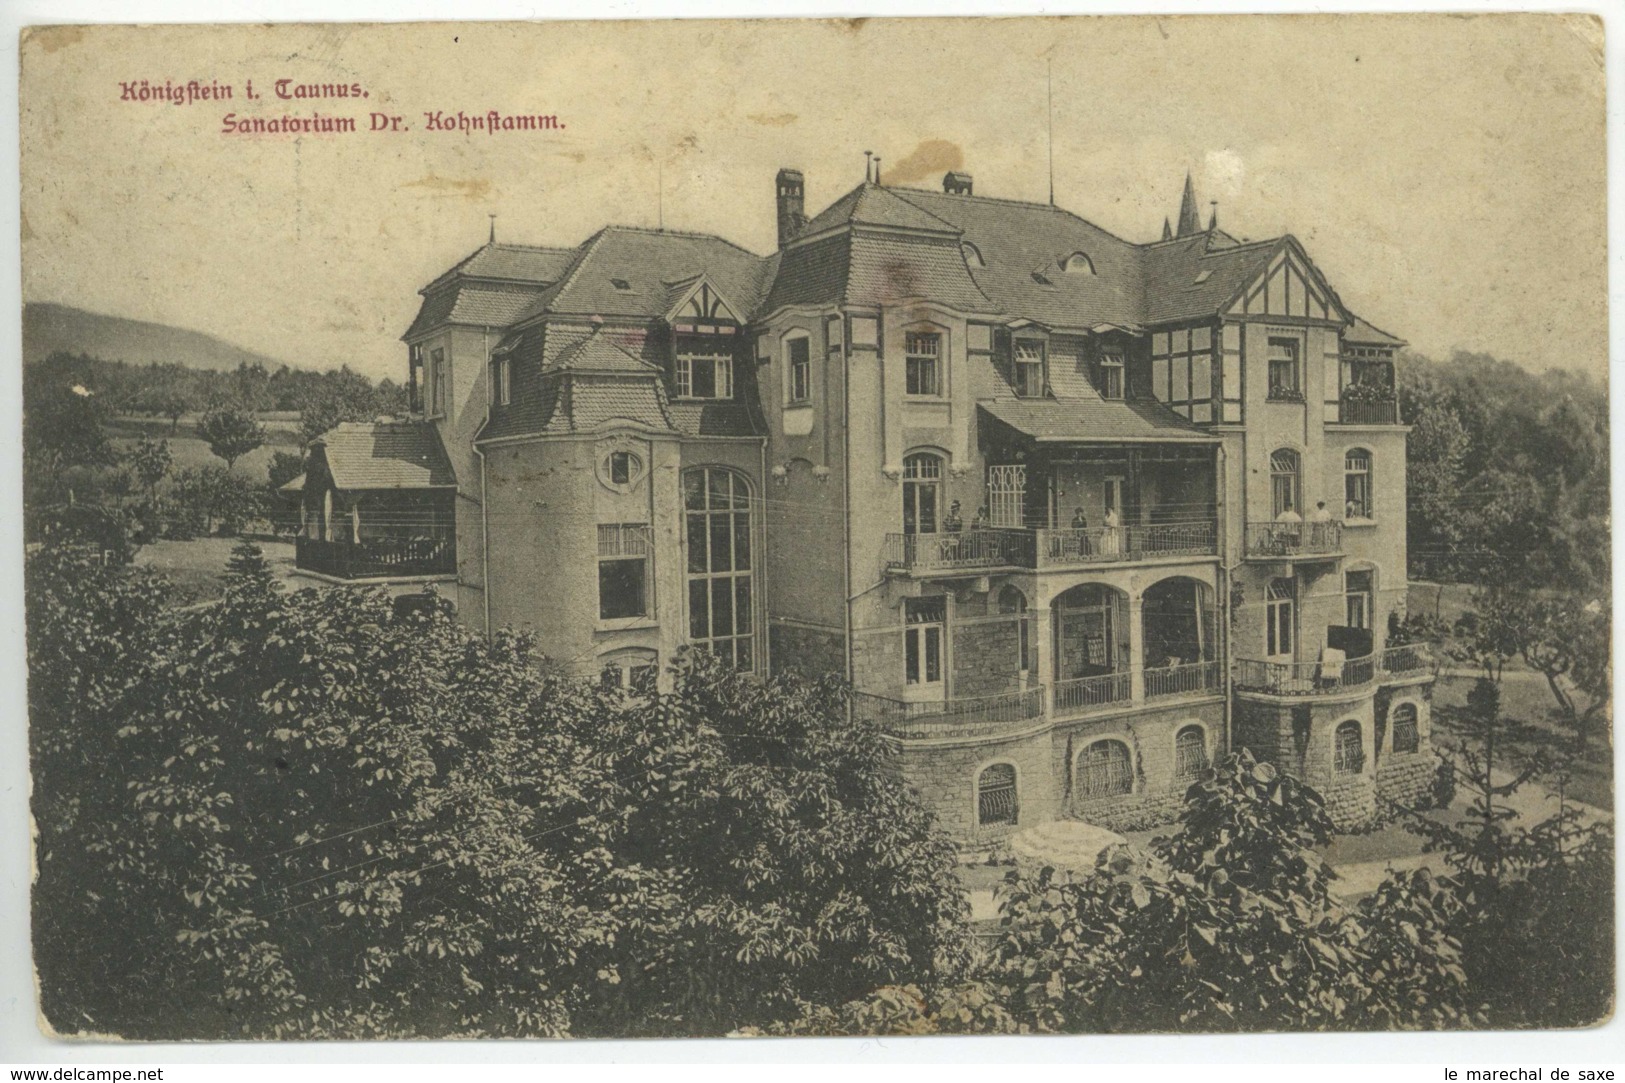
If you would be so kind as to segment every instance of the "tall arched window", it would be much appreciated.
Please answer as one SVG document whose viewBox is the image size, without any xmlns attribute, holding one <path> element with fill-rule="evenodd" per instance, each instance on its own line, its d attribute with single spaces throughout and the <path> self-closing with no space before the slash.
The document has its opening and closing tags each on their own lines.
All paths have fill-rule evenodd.
<svg viewBox="0 0 1625 1083">
<path fill-rule="evenodd" d="M 1012 586 L 1006 586 L 999 595 L 999 613 L 1016 616 L 1017 661 L 1019 673 L 1023 676 L 1027 675 L 1031 670 L 1030 629 L 1027 613 L 1028 606 L 1026 597 L 1020 590 Z"/>
<path fill-rule="evenodd" d="M 1133 791 L 1133 773 L 1130 750 L 1126 744 L 1119 740 L 1105 739 L 1090 744 L 1079 756 L 1077 771 L 1077 792 L 1080 799 L 1084 800 L 1127 795 Z"/>
<path fill-rule="evenodd" d="M 1372 497 L 1372 458 L 1369 450 L 1354 448 L 1345 453 L 1345 519 L 1372 519 L 1373 502 Z"/>
<path fill-rule="evenodd" d="M 1395 707 L 1392 714 L 1392 745 L 1394 753 L 1415 753 L 1419 748 L 1418 712 L 1414 704 L 1402 703 Z"/>
<path fill-rule="evenodd" d="M 1334 771 L 1339 774 L 1358 774 L 1363 771 L 1364 763 L 1361 727 L 1357 721 L 1350 720 L 1339 724 L 1334 733 Z"/>
<path fill-rule="evenodd" d="M 1270 458 L 1272 495 L 1272 515 L 1277 518 L 1287 511 L 1299 512 L 1300 508 L 1300 457 L 1294 449 L 1282 448 L 1273 452 Z"/>
<path fill-rule="evenodd" d="M 1178 781 L 1192 781 L 1199 777 L 1209 764 L 1205 733 L 1201 726 L 1191 725 L 1178 730 L 1175 741 L 1175 776 Z"/>
<path fill-rule="evenodd" d="M 903 526 L 905 535 L 937 533 L 940 513 L 940 492 L 943 473 L 943 460 L 939 455 L 927 452 L 918 452 L 905 457 L 903 476 Z"/>
<path fill-rule="evenodd" d="M 751 513 L 748 481 L 727 469 L 708 467 L 691 469 L 683 474 L 686 521 L 689 622 L 689 638 L 694 647 L 716 653 L 744 672 L 754 670 Z"/>
<path fill-rule="evenodd" d="M 982 771 L 977 781 L 978 825 L 985 826 L 999 824 L 1016 824 L 1018 820 L 1017 779 L 1014 766 L 1006 763 L 992 764 Z"/>
</svg>

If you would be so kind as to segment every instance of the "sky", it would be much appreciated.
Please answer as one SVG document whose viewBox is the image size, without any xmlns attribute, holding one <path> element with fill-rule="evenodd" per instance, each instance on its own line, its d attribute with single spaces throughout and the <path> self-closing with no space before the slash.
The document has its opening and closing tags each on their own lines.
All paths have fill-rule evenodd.
<svg viewBox="0 0 1625 1083">
<path fill-rule="evenodd" d="M 573 246 L 607 223 L 715 232 L 761 254 L 774 246 L 773 174 L 783 165 L 805 172 L 810 215 L 862 181 L 865 150 L 882 156 L 886 182 L 935 187 L 949 167 L 973 173 L 977 194 L 1045 201 L 1052 116 L 1055 202 L 1131 241 L 1155 241 L 1191 172 L 1205 222 L 1213 200 L 1225 230 L 1248 239 L 1295 233 L 1351 309 L 1429 356 L 1479 350 L 1538 369 L 1561 367 L 1604 375 L 1607 355 L 1602 29 L 1581 16 L 1021 17 L 1017 19 L 91 28 L 33 34 L 21 53 L 23 298 L 185 326 L 305 367 L 347 364 L 374 377 L 405 377 L 403 334 L 418 307 L 418 289 L 485 241 L 493 213 L 499 241 Z M 347 135 L 222 135 L 222 118 L 309 113 L 358 117 L 362 131 Z M 426 111 L 556 114 L 563 130 L 503 133 L 426 131 Z M 177 104 L 120 100 L 123 80 L 230 83 L 234 99 Z M 362 86 L 367 98 L 276 102 L 274 80 Z M 409 131 L 367 132 L 369 112 L 401 117 Z"/>
</svg>

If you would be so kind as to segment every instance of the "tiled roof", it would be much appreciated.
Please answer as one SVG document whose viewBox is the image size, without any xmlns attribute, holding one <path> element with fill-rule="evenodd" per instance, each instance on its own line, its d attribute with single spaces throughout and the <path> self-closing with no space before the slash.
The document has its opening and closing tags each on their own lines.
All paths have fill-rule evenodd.
<svg viewBox="0 0 1625 1083">
<path fill-rule="evenodd" d="M 812 237 L 827 229 L 855 223 L 943 233 L 955 233 L 956 227 L 900 196 L 898 190 L 866 183 L 849 192 L 812 219 L 800 232 L 801 236 Z"/>
<path fill-rule="evenodd" d="M 421 309 L 403 338 L 412 338 L 446 322 L 489 327 L 506 327 L 531 308 L 549 287 L 563 277 L 577 250 L 534 246 L 486 244 L 467 257 L 425 288 Z"/>
<path fill-rule="evenodd" d="M 420 422 L 345 422 L 330 430 L 312 444 L 313 452 L 323 456 L 336 488 L 344 490 L 408 489 L 455 485 L 455 475 L 432 425 Z"/>
<path fill-rule="evenodd" d="M 565 273 L 577 250 L 573 248 L 488 243 L 461 260 L 437 280 L 436 284 L 459 274 L 467 277 L 510 280 L 544 285 L 555 282 Z"/>
<path fill-rule="evenodd" d="M 1140 400 L 1103 400 L 1097 397 L 1092 400 L 1023 399 L 980 403 L 979 408 L 998 421 L 1040 442 L 1216 442 L 1218 438 L 1193 426 L 1159 403 Z"/>
<path fill-rule="evenodd" d="M 602 373 L 621 373 L 641 375 L 659 374 L 661 370 L 656 366 L 632 355 L 611 341 L 603 333 L 595 333 L 576 340 L 559 352 L 549 366 L 550 369 Z"/>
<path fill-rule="evenodd" d="M 980 254 L 985 266 L 968 268 L 979 289 L 1005 313 L 1057 327 L 1091 327 L 1105 322 L 1133 326 L 1142 322 L 1139 248 L 1064 210 L 1044 204 L 956 195 L 913 189 L 895 189 L 896 195 L 941 220 L 951 223 Z M 1062 261 L 1078 251 L 1084 253 L 1093 265 L 1093 273 L 1062 270 Z"/>
<path fill-rule="evenodd" d="M 546 313 L 654 318 L 666 315 L 672 283 L 705 276 L 744 322 L 753 315 L 770 285 L 777 259 L 759 257 L 714 235 L 622 227 L 607 227 L 583 244 L 578 258 L 558 286 L 537 297 L 530 307 L 516 317 L 516 322 Z"/>
<path fill-rule="evenodd" d="M 888 305 L 905 298 L 926 297 L 968 312 L 996 313 L 1001 311 L 973 281 L 957 242 L 951 238 L 905 238 L 879 233 L 856 232 L 851 238 L 845 301 L 861 305 Z"/>
<path fill-rule="evenodd" d="M 773 279 L 771 291 L 761 307 L 764 314 L 784 306 L 800 304 L 819 305 L 836 304 L 844 300 L 851 252 L 851 236 L 845 232 L 823 239 L 791 247 L 782 252 L 777 275 Z"/>
<path fill-rule="evenodd" d="M 1357 345 L 1402 346 L 1408 345 L 1405 341 L 1377 328 L 1356 315 L 1353 324 L 1343 335 L 1344 342 Z"/>
<path fill-rule="evenodd" d="M 718 402 L 671 401 L 667 406 L 676 428 L 687 436 L 758 436 L 765 434 L 765 428 L 751 408 L 743 404 Z"/>
<path fill-rule="evenodd" d="M 1263 272 L 1281 242 L 1277 239 L 1210 249 L 1206 232 L 1149 246 L 1144 251 L 1144 322 L 1150 324 L 1212 316 L 1234 296 L 1240 289 Z"/>
<path fill-rule="evenodd" d="M 654 377 L 613 377 L 594 374 L 567 374 L 559 378 L 567 383 L 562 395 L 564 410 L 556 411 L 546 430 L 550 432 L 589 431 L 615 421 L 626 421 L 651 428 L 668 430 L 674 428 L 666 409 L 665 398 L 658 379 Z"/>
</svg>

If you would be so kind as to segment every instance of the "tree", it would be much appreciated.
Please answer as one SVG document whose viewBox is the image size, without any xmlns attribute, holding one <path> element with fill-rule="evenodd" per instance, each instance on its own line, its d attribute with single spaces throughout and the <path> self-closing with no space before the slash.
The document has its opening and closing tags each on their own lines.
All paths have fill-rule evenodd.
<svg viewBox="0 0 1625 1083">
<path fill-rule="evenodd" d="M 1526 827 L 1509 801 L 1528 782 L 1548 769 L 1542 757 L 1515 763 L 1505 753 L 1516 725 L 1501 716 L 1499 686 L 1481 678 L 1468 696 L 1468 737 L 1444 751 L 1459 786 L 1472 795 L 1471 813 L 1460 822 L 1410 815 L 1406 826 L 1426 838 L 1453 871 L 1445 882 L 1457 902 L 1448 924 L 1451 935 L 1461 942 L 1463 966 L 1476 995 L 1485 1002 L 1488 1022 L 1496 1027 L 1568 1027 L 1593 1025 L 1611 1013 L 1613 998 L 1613 834 L 1608 822 L 1586 825 L 1576 807 L 1561 800 L 1556 815 Z"/>
<path fill-rule="evenodd" d="M 304 473 L 306 469 L 305 458 L 300 454 L 278 451 L 273 453 L 271 460 L 268 465 L 268 481 L 271 489 L 277 490 Z"/>
<path fill-rule="evenodd" d="M 218 525 L 225 534 L 237 534 L 249 521 L 264 513 L 265 493 L 262 487 L 217 465 L 208 465 L 203 467 L 182 469 L 174 477 L 174 496 L 183 523 L 188 525 L 184 533 L 212 533 Z"/>
<path fill-rule="evenodd" d="M 341 422 L 369 420 L 378 414 L 374 388 L 368 380 L 344 366 L 337 370 L 326 373 L 316 382 L 305 389 L 299 397 L 299 408 L 301 415 L 301 436 L 306 444 L 314 440 Z"/>
<path fill-rule="evenodd" d="M 1331 826 L 1318 793 L 1243 752 L 1225 757 L 1189 790 L 1177 833 L 1154 840 L 1149 857 L 1122 846 L 1104 853 L 1095 873 L 1077 877 L 1047 867 L 1034 875 L 1012 872 L 1001 903 L 1003 928 L 992 978 L 1009 989 L 1008 1007 L 1017 1021 L 1040 1030 L 1072 1033 L 1165 1030 L 1383 1029 L 1462 1025 L 1472 1018 L 1458 945 L 1446 930 L 1453 898 L 1428 878 L 1392 881 L 1374 901 L 1352 911 L 1330 890 L 1335 874 L 1317 854 L 1330 839 Z"/>
<path fill-rule="evenodd" d="M 236 460 L 262 446 L 265 441 L 265 430 L 251 413 L 243 409 L 229 408 L 210 412 L 198 423 L 198 435 L 209 444 L 211 452 L 226 462 L 228 471 L 233 468 Z"/>
<path fill-rule="evenodd" d="M 173 462 L 173 457 L 167 441 L 140 440 L 125 456 L 141 485 L 147 490 L 149 500 L 156 500 L 156 487 L 168 474 Z"/>
<path fill-rule="evenodd" d="M 96 1029 L 135 1037 L 708 1034 L 793 1018 L 801 1003 L 858 997 L 877 987 L 923 981 L 964 952 L 953 851 L 887 764 L 873 728 L 849 725 L 839 685 L 759 683 L 706 663 L 674 674 L 672 692 L 637 696 L 543 676 L 526 636 L 475 636 L 434 605 L 399 614 L 385 593 L 342 589 L 284 592 L 254 546 L 237 549 L 218 605 L 167 611 L 144 577 L 91 576 L 55 554 L 30 567 L 30 711 L 42 769 L 36 805 L 46 804 L 36 922 L 45 1016 L 61 1030 Z"/>
</svg>

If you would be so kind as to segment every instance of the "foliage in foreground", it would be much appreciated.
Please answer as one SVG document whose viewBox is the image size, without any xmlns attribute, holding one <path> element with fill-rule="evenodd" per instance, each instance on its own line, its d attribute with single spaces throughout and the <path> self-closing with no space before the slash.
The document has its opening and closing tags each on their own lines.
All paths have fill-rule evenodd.
<svg viewBox="0 0 1625 1083">
<path fill-rule="evenodd" d="M 952 875 L 952 849 L 890 771 L 876 731 L 847 723 L 838 686 L 788 681 L 753 684 L 701 664 L 681 670 L 672 693 L 639 700 L 542 676 L 523 636 L 475 637 L 439 611 L 398 617 L 383 594 L 340 590 L 281 593 L 254 547 L 239 547 L 221 604 L 183 613 L 166 609 L 163 584 L 138 572 L 90 567 L 61 552 L 43 552 L 28 565 L 30 693 L 40 873 L 33 901 L 44 1014 L 57 1029 L 143 1037 L 704 1034 L 791 1017 L 803 1001 L 842 1002 L 880 985 L 924 981 L 962 961 L 963 903 Z"/>
</svg>

